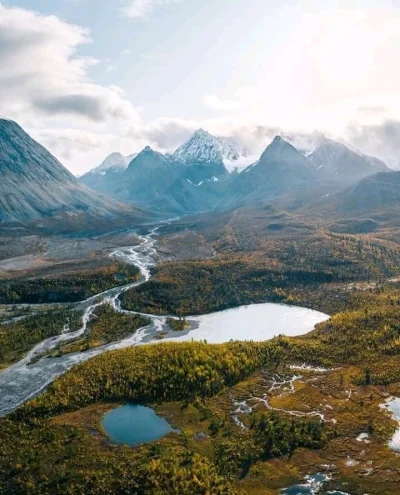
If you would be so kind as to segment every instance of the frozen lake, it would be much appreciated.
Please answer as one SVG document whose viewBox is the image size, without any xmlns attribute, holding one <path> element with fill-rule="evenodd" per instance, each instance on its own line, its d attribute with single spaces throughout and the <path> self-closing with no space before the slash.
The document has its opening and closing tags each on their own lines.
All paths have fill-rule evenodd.
<svg viewBox="0 0 400 495">
<path fill-rule="evenodd" d="M 199 326 L 194 330 L 183 336 L 172 339 L 177 341 L 205 340 L 209 343 L 225 343 L 231 340 L 262 341 L 271 339 L 281 334 L 288 336 L 296 336 L 303 335 L 313 330 L 316 324 L 328 320 L 329 316 L 320 312 L 305 308 L 280 304 L 266 303 L 262 304 L 254 304 L 226 310 L 206 315 L 187 318 L 197 321 Z"/>
</svg>

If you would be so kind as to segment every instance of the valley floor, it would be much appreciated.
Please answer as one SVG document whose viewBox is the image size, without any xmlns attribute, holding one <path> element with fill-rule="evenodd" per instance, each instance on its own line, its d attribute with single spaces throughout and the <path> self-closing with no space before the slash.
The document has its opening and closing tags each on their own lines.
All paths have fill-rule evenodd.
<svg viewBox="0 0 400 495">
<path fill-rule="evenodd" d="M 278 495 L 283 488 L 306 483 L 305 476 L 322 473 L 327 476 L 320 493 L 336 490 L 353 495 L 397 495 L 400 478 L 400 459 L 387 446 L 399 425 L 382 406 L 391 397 L 400 395 L 400 323 L 400 247 L 394 242 L 376 237 L 343 235 L 287 223 L 278 230 L 265 227 L 278 222 L 266 211 L 258 213 L 255 230 L 249 230 L 247 213 L 237 213 L 219 225 L 194 223 L 165 226 L 156 244 L 165 261 L 152 269 L 153 277 L 139 286 L 138 274 L 117 265 L 107 256 L 123 238 L 84 241 L 78 266 L 74 266 L 75 250 L 60 260 L 52 250 L 51 267 L 34 265 L 31 270 L 4 257 L 0 264 L 4 271 L 0 291 L 5 303 L 0 312 L 0 360 L 4 367 L 18 361 L 37 343 L 62 331 L 61 321 L 69 318 L 71 329 L 79 327 L 81 315 L 74 305 L 66 304 L 76 288 L 71 281 L 78 275 L 88 296 L 112 285 L 128 285 L 121 295 L 122 308 L 116 313 L 116 299 L 94 311 L 86 332 L 36 359 L 56 358 L 93 349 L 134 334 L 147 324 L 146 316 L 123 313 L 123 309 L 181 317 L 169 323 L 171 332 L 185 330 L 185 315 L 206 313 L 244 304 L 267 301 L 297 304 L 325 311 L 333 316 L 305 337 L 280 337 L 263 343 L 233 342 L 217 346 L 200 343 L 169 343 L 116 350 L 96 356 L 62 375 L 43 392 L 0 421 L 0 493 L 52 494 L 57 493 L 218 494 L 241 493 Z M 101 419 L 107 411 L 124 402 L 148 404 L 180 431 L 158 441 L 135 448 L 113 445 L 101 428 Z M 64 304 L 33 306 L 28 313 L 23 305 L 9 306 L 15 296 L 22 303 L 48 281 L 61 296 Z M 142 277 L 151 266 L 141 265 Z M 20 255 L 48 256 L 41 252 Z M 61 240 L 50 240 L 57 247 Z M 190 260 L 188 245 L 194 254 Z"/>
</svg>

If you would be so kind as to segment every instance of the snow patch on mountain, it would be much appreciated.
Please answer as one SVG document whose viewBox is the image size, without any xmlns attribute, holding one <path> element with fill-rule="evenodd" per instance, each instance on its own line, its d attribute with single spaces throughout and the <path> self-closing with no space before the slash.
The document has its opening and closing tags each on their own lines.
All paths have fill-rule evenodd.
<svg viewBox="0 0 400 495">
<path fill-rule="evenodd" d="M 216 177 L 214 176 L 210 179 L 205 180 L 198 182 L 200 183 L 195 183 L 189 179 L 185 179 L 187 180 L 187 182 L 196 187 L 199 187 L 205 183 L 210 182 L 217 182 L 220 180 Z"/>
<path fill-rule="evenodd" d="M 212 135 L 203 129 L 198 129 L 188 141 L 181 146 L 172 154 L 172 158 L 177 162 L 189 166 L 196 163 L 208 163 L 212 164 L 219 163 L 223 163 L 228 170 L 232 170 L 236 168 L 243 168 L 252 163 L 254 157 L 250 154 L 249 150 L 239 146 L 233 139 L 224 137 L 217 137 Z"/>
<path fill-rule="evenodd" d="M 125 156 L 118 152 L 114 152 L 109 155 L 101 164 L 90 171 L 89 173 L 104 175 L 106 175 L 107 172 L 112 171 L 124 170 L 127 169 L 132 160 L 138 155 L 134 154 Z"/>
</svg>

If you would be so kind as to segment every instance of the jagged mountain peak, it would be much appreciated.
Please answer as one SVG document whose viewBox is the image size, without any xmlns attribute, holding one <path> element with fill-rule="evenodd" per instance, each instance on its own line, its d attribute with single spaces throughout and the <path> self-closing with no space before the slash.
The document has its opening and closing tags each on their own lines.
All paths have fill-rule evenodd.
<svg viewBox="0 0 400 495">
<path fill-rule="evenodd" d="M 189 165 L 197 162 L 208 163 L 223 163 L 223 157 L 220 143 L 219 143 L 218 139 L 202 129 L 198 129 L 188 140 L 174 152 L 172 156 L 175 161 Z"/>
<path fill-rule="evenodd" d="M 382 161 L 367 156 L 353 150 L 341 143 L 325 137 L 316 143 L 314 150 L 306 156 L 319 173 L 328 174 L 333 178 L 339 180 L 358 180 L 364 177 L 380 172 L 388 172 L 389 168 Z"/>
<path fill-rule="evenodd" d="M 91 170 L 80 177 L 81 182 L 90 187 L 97 189 L 96 184 L 97 186 L 98 181 L 108 178 L 110 174 L 119 174 L 128 168 L 130 163 L 138 154 L 134 154 L 126 156 L 119 152 L 113 152 L 105 158 L 105 160 L 99 165 Z"/>
<path fill-rule="evenodd" d="M 272 143 L 276 143 L 287 142 L 282 135 L 276 135 L 273 140 Z"/>
<path fill-rule="evenodd" d="M 341 151 L 345 151 L 349 149 L 344 144 L 333 139 L 318 131 L 315 131 L 311 133 L 285 134 L 281 134 L 282 137 L 299 151 L 306 157 L 310 157 L 315 152 L 322 149 L 333 149 L 337 152 Z"/>
<path fill-rule="evenodd" d="M 267 149 L 269 148 L 281 146 L 286 147 L 284 146 L 289 146 L 292 148 L 296 148 L 290 142 L 281 135 L 276 135 L 269 145 L 268 144 Z"/>
<path fill-rule="evenodd" d="M 145 153 L 152 152 L 153 152 L 153 149 L 148 145 L 142 150 L 142 154 L 144 151 Z"/>
<path fill-rule="evenodd" d="M 115 162 L 122 161 L 126 158 L 122 153 L 118 152 L 114 152 L 109 155 L 106 158 L 103 162 L 103 164 L 107 165 L 108 164 L 111 162 Z"/>
<path fill-rule="evenodd" d="M 302 154 L 289 142 L 279 135 L 277 135 L 273 140 L 267 147 L 261 156 L 260 163 L 273 161 L 277 162 L 278 161 L 290 161 L 297 160 L 301 161 L 305 163 L 306 161 Z"/>
<path fill-rule="evenodd" d="M 162 155 L 162 154 L 152 148 L 152 147 L 148 145 L 138 154 L 149 154 Z"/>
<path fill-rule="evenodd" d="M 227 137 L 218 137 L 213 135 L 204 129 L 200 128 L 181 146 L 172 154 L 173 160 L 184 165 L 195 165 L 199 163 L 216 165 L 217 164 L 233 170 L 237 165 L 242 168 L 250 164 L 255 159 L 251 155 L 250 151 L 236 143 L 234 139 Z"/>
<path fill-rule="evenodd" d="M 296 134 L 283 137 L 292 145 L 308 160 L 314 170 L 316 175 L 323 181 L 346 186 L 359 180 L 370 175 L 380 172 L 388 172 L 389 170 L 385 163 L 376 158 L 367 156 L 361 152 L 354 149 L 319 132 L 316 131 L 308 134 Z"/>
<path fill-rule="evenodd" d="M 131 160 L 131 156 L 125 156 L 121 153 L 117 152 L 114 152 L 109 155 L 106 158 L 99 166 L 89 172 L 96 173 L 105 173 L 110 170 L 116 171 L 117 170 L 122 170 L 126 169 L 129 164 Z"/>
<path fill-rule="evenodd" d="M 153 159 L 151 158 L 166 160 L 166 157 L 161 153 L 155 150 L 149 146 L 148 145 L 140 151 L 131 161 L 131 165 L 134 162 L 144 159 Z"/>
<path fill-rule="evenodd" d="M 161 166 L 166 168 L 171 162 L 170 158 L 165 156 L 161 153 L 155 150 L 149 146 L 146 146 L 143 150 L 134 157 L 129 164 L 127 171 L 128 174 L 137 173 L 139 169 L 146 173 L 146 169 L 149 171 L 153 170 Z"/>
</svg>

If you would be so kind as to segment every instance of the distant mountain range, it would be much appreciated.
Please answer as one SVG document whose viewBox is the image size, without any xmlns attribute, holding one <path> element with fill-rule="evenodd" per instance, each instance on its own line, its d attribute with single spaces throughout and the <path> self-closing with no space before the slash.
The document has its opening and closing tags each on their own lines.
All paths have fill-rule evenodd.
<svg viewBox="0 0 400 495">
<path fill-rule="evenodd" d="M 177 214 L 183 214 L 209 210 L 215 208 L 223 195 L 231 177 L 227 167 L 244 161 L 249 156 L 247 151 L 242 149 L 227 139 L 215 137 L 200 128 L 192 137 L 172 154 L 161 154 L 147 147 L 138 154 L 134 155 L 128 166 L 122 165 L 121 155 L 111 155 L 106 160 L 109 166 L 100 165 L 80 178 L 82 183 L 96 190 L 119 200 L 132 202 L 144 208 Z"/>
<path fill-rule="evenodd" d="M 236 201 L 241 204 L 248 204 L 269 201 L 283 194 L 294 192 L 300 190 L 308 190 L 319 184 L 319 179 L 311 162 L 306 158 L 295 148 L 281 137 L 277 136 L 260 157 L 259 161 L 252 165 L 236 176 L 232 183 L 230 194 L 230 201 L 233 205 Z"/>
<path fill-rule="evenodd" d="M 108 166 L 103 164 L 83 176 L 81 180 L 84 184 L 102 193 L 123 201 L 133 202 L 141 207 L 177 214 L 195 213 L 244 205 L 283 200 L 297 207 L 320 193 L 324 194 L 345 188 L 370 175 L 381 172 L 389 172 L 389 168 L 380 160 L 356 152 L 341 144 L 318 134 L 307 140 L 301 137 L 292 137 L 277 136 L 256 162 L 251 164 L 241 172 L 230 172 L 236 163 L 242 164 L 251 158 L 250 152 L 243 149 L 230 140 L 213 136 L 201 128 L 172 154 L 163 155 L 147 148 L 133 158 L 127 167 L 125 156 L 112 154 L 106 161 Z"/>
<path fill-rule="evenodd" d="M 53 219 L 60 221 L 68 216 L 68 223 L 73 217 L 80 223 L 82 219 L 106 219 L 126 217 L 139 218 L 144 215 L 132 205 L 127 205 L 101 195 L 83 185 L 53 156 L 42 146 L 31 138 L 19 125 L 10 120 L 0 119 L 0 222 L 29 222 Z"/>
<path fill-rule="evenodd" d="M 250 159 L 250 153 L 230 140 L 213 136 L 202 129 L 196 131 L 190 139 L 171 154 L 162 154 L 146 146 L 140 153 L 128 156 L 113 153 L 100 165 L 77 180 L 44 148 L 27 135 L 17 123 L 7 120 L 0 120 L 0 223 L 21 222 L 49 222 L 86 224 L 103 222 L 109 224 L 136 223 L 162 216 L 194 214 L 211 211 L 226 211 L 241 207 L 258 207 L 269 204 L 301 214 L 330 218 L 358 215 L 395 206 L 400 208 L 400 172 L 392 172 L 382 161 L 350 149 L 342 144 L 318 135 L 307 141 L 298 137 L 276 136 L 258 160 L 239 172 L 232 165 Z"/>
</svg>

